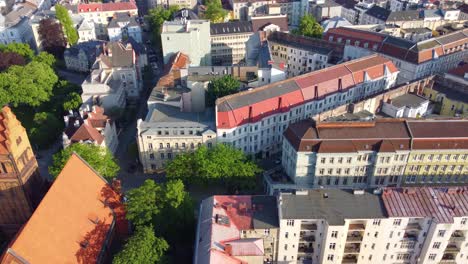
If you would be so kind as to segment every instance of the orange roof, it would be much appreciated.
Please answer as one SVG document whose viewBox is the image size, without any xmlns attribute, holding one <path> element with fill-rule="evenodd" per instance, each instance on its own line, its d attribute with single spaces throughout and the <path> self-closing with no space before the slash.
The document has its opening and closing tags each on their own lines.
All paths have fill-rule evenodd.
<svg viewBox="0 0 468 264">
<path fill-rule="evenodd" d="M 12 243 L 8 249 L 1 263 L 24 263 L 24 261 L 31 263 L 96 263 L 99 257 L 102 248 L 116 218 L 114 210 L 110 208 L 120 204 L 118 195 L 113 191 L 104 178 L 100 176 L 84 161 L 78 155 L 73 154 L 64 167 L 36 210 Z M 18 259 L 25 260 L 22 262 L 18 261 Z"/>
<path fill-rule="evenodd" d="M 104 141 L 104 137 L 97 129 L 90 125 L 85 121 L 75 132 L 70 139 L 73 142 L 77 142 L 90 140 L 96 142 L 98 143 L 96 144 L 100 144 Z"/>
</svg>

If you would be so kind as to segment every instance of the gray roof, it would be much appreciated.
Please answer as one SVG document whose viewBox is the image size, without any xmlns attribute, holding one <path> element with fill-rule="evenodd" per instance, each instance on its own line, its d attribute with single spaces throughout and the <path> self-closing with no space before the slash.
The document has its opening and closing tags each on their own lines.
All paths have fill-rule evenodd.
<svg viewBox="0 0 468 264">
<path fill-rule="evenodd" d="M 131 67 L 134 65 L 133 60 L 133 47 L 129 47 L 128 43 L 125 44 L 120 42 L 108 42 L 107 44 L 107 48 L 112 52 L 112 56 L 108 56 L 107 54 L 102 54 L 106 56 L 101 56 L 101 60 L 108 65 L 114 67 Z"/>
<path fill-rule="evenodd" d="M 423 10 L 423 14 L 425 18 L 434 17 L 443 17 L 443 15 L 441 11 L 442 10 L 436 9 L 425 9 L 427 10 Z"/>
<path fill-rule="evenodd" d="M 281 215 L 282 219 L 324 219 L 331 225 L 343 225 L 345 219 L 381 218 L 385 218 L 387 214 L 382 201 L 379 196 L 368 192 L 357 195 L 348 190 L 330 189 L 325 190 L 310 190 L 307 195 L 302 195 L 282 194 Z M 328 198 L 324 198 L 324 194 L 328 194 Z"/>
<path fill-rule="evenodd" d="M 391 11 L 381 7 L 375 5 L 369 9 L 365 12 L 367 15 L 371 16 L 383 21 L 386 21 L 389 16 L 391 12 Z"/>
<path fill-rule="evenodd" d="M 275 196 L 255 195 L 251 197 L 252 201 L 252 204 L 256 206 L 257 210 L 253 211 L 253 215 L 252 219 L 253 223 L 253 229 L 264 229 L 277 228 L 279 227 L 278 214 L 277 204 Z"/>
<path fill-rule="evenodd" d="M 437 91 L 440 93 L 445 94 L 446 97 L 452 100 L 456 101 L 460 101 L 466 103 L 468 103 L 468 95 L 460 91 L 446 87 L 439 85 L 435 84 L 437 85 L 434 85 L 433 90 Z"/>
<path fill-rule="evenodd" d="M 400 108 L 405 106 L 414 108 L 415 107 L 419 107 L 422 103 L 429 101 L 425 98 L 417 95 L 411 94 L 405 94 L 403 95 L 402 95 L 392 99 L 391 104 L 395 106 Z"/>
<path fill-rule="evenodd" d="M 246 33 L 253 33 L 252 24 L 250 21 L 233 21 L 231 22 L 210 24 L 210 31 L 211 35 L 235 34 Z"/>
<path fill-rule="evenodd" d="M 185 126 L 189 127 L 196 126 L 208 126 L 212 129 L 214 129 L 214 121 L 215 121 L 213 108 L 209 108 L 204 112 L 200 113 L 188 112 L 181 112 L 180 108 L 175 106 L 170 105 L 161 103 L 156 103 L 146 118 L 144 123 L 152 127 L 168 127 L 173 126 L 180 127 Z"/>
<path fill-rule="evenodd" d="M 408 28 L 404 29 L 401 29 L 404 31 L 408 33 L 414 33 L 419 34 L 426 33 L 430 33 L 433 31 L 428 28 Z"/>
<path fill-rule="evenodd" d="M 66 49 L 65 54 L 67 56 L 76 56 L 78 55 L 80 50 L 82 50 L 88 55 L 88 59 L 92 59 L 94 61 L 97 56 L 102 52 L 102 47 L 105 42 L 106 41 L 94 40 L 92 41 L 88 41 L 79 43 L 70 47 Z"/>
<path fill-rule="evenodd" d="M 317 45 L 314 45 L 309 42 L 307 43 L 302 43 L 289 40 L 281 39 L 283 38 L 278 38 L 277 35 L 273 34 L 268 38 L 269 42 L 272 42 L 280 44 L 286 46 L 304 50 L 324 55 L 329 55 L 329 53 L 333 51 L 333 49 Z M 348 24 L 350 24 L 349 21 Z"/>
<path fill-rule="evenodd" d="M 405 11 L 391 12 L 389 16 L 388 17 L 387 21 L 409 21 L 422 20 L 422 18 L 420 14 L 420 11 L 414 10 L 407 10 Z"/>
<path fill-rule="evenodd" d="M 29 17 L 33 16 L 31 15 L 38 9 L 31 6 L 25 4 L 22 4 L 15 6 L 15 8 L 5 16 L 4 24 L 8 27 L 13 26 L 20 22 L 24 17 Z"/>
<path fill-rule="evenodd" d="M 107 27 L 110 28 L 119 28 L 121 27 L 117 24 L 120 23 L 129 23 L 125 26 L 128 27 L 136 27 L 140 26 L 136 19 L 136 16 L 132 16 L 127 13 L 123 13 L 121 12 L 119 13 L 115 13 L 108 25 Z"/>
</svg>

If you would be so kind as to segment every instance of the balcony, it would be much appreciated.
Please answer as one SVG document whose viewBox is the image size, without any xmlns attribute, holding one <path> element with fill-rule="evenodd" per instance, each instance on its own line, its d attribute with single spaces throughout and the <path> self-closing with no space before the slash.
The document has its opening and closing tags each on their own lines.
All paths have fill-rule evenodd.
<svg viewBox="0 0 468 264">
<path fill-rule="evenodd" d="M 348 255 L 343 258 L 341 263 L 357 263 L 358 259 L 357 256 L 352 256 Z"/>
<path fill-rule="evenodd" d="M 365 226 L 362 224 L 350 224 L 348 230 L 353 231 L 363 231 L 365 230 Z"/>
<path fill-rule="evenodd" d="M 301 247 L 301 245 L 298 249 L 298 253 L 305 254 L 310 254 L 314 253 L 314 248 L 312 247 Z"/>
<path fill-rule="evenodd" d="M 357 245 L 353 246 L 346 246 L 344 249 L 344 253 L 347 254 L 359 254 L 360 252 L 360 247 L 358 243 Z"/>
<path fill-rule="evenodd" d="M 301 242 L 315 242 L 315 236 L 313 235 L 303 235 L 305 236 L 301 236 L 299 240 Z"/>
<path fill-rule="evenodd" d="M 438 263 L 445 264 L 449 264 L 456 263 L 455 257 L 456 259 L 456 254 L 448 253 L 444 253 L 444 254 L 440 262 Z"/>
<path fill-rule="evenodd" d="M 361 242 L 363 238 L 364 237 L 360 234 L 353 233 L 353 234 L 348 235 L 346 241 L 347 243 L 352 242 Z"/>
<path fill-rule="evenodd" d="M 457 230 L 453 232 L 450 238 L 450 241 L 455 242 L 461 242 L 465 241 L 465 237 L 463 232 L 459 230 Z"/>
<path fill-rule="evenodd" d="M 448 246 L 447 244 L 447 248 L 446 246 L 445 252 L 450 253 L 457 253 L 461 250 L 460 249 L 457 245 L 453 244 L 449 244 Z"/>
<path fill-rule="evenodd" d="M 414 233 L 405 233 L 402 239 L 402 240 L 417 241 L 418 237 L 418 235 Z"/>
<path fill-rule="evenodd" d="M 302 224 L 301 226 L 301 230 L 310 230 L 314 231 L 317 230 L 317 225 L 315 224 Z"/>
<path fill-rule="evenodd" d="M 411 223 L 407 225 L 405 229 L 408 230 L 422 230 L 422 229 L 419 223 Z"/>
</svg>

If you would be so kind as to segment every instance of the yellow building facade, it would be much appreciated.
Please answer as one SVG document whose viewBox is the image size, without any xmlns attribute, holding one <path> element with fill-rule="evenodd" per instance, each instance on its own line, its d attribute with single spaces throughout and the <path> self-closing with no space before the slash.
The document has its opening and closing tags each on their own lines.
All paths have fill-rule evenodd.
<svg viewBox="0 0 468 264">
<path fill-rule="evenodd" d="M 423 93 L 425 97 L 436 104 L 436 110 L 440 115 L 447 116 L 468 116 L 468 96 L 458 91 L 449 89 L 447 88 L 435 87 L 433 88 L 425 88 Z"/>
</svg>

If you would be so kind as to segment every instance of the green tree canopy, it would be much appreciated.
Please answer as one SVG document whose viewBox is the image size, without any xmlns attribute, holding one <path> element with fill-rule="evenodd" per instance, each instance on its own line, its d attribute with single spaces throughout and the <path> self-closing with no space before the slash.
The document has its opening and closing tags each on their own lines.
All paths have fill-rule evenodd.
<svg viewBox="0 0 468 264">
<path fill-rule="evenodd" d="M 161 27 L 164 22 L 165 21 L 170 20 L 172 16 L 175 12 L 179 10 L 179 6 L 175 5 L 173 5 L 166 9 L 160 6 L 155 7 L 157 8 L 150 9 L 148 15 L 146 16 L 146 20 L 147 20 L 150 26 L 152 33 L 153 41 L 157 42 L 155 43 L 160 43 L 160 41 Z"/>
<path fill-rule="evenodd" d="M 155 236 L 152 225 L 148 226 L 138 226 L 135 233 L 131 236 L 120 252 L 116 254 L 113 260 L 113 264 L 126 264 L 130 263 L 147 264 L 151 264 L 158 263 L 162 258 L 164 254 L 169 248 L 168 243 L 163 239 Z"/>
<path fill-rule="evenodd" d="M 22 43 L 11 43 L 7 45 L 1 44 L 0 45 L 0 51 L 5 52 L 13 52 L 18 54 L 22 56 L 27 60 L 29 61 L 33 59 L 34 55 L 34 53 L 28 44 Z"/>
<path fill-rule="evenodd" d="M 318 23 L 312 15 L 308 14 L 307 14 L 302 17 L 301 16 L 299 27 L 298 29 L 293 30 L 293 34 L 301 35 L 303 36 L 317 38 L 322 38 L 323 29 L 319 23 Z"/>
<path fill-rule="evenodd" d="M 61 131 L 64 127 L 63 120 L 58 119 L 53 113 L 47 112 L 41 112 L 34 114 L 33 123 L 33 127 L 28 131 L 31 139 L 34 143 L 41 147 L 46 146 L 51 142 L 55 141 L 61 133 Z"/>
<path fill-rule="evenodd" d="M 217 23 L 224 22 L 224 21 L 228 14 L 228 11 L 224 9 L 223 8 L 221 0 L 207 0 L 206 3 L 206 9 L 204 15 L 205 18 L 210 20 L 213 23 Z"/>
<path fill-rule="evenodd" d="M 73 22 L 66 8 L 59 4 L 58 3 L 55 7 L 56 13 L 56 17 L 60 22 L 62 26 L 67 40 L 70 45 L 72 45 L 76 44 L 79 38 L 76 28 L 73 26 Z"/>
<path fill-rule="evenodd" d="M 9 103 L 15 106 L 22 104 L 33 106 L 39 106 L 40 104 L 49 100 L 52 94 L 53 87 L 58 82 L 58 77 L 50 66 L 41 62 L 33 61 L 24 66 L 14 65 L 7 69 L 7 71 L 0 73 L 0 91 L 3 90 L 6 96 L 0 98 L 0 104 L 4 104 Z"/>
<path fill-rule="evenodd" d="M 181 179 L 187 182 L 195 182 L 208 183 L 221 180 L 225 182 L 227 186 L 234 187 L 251 188 L 255 186 L 256 176 L 261 170 L 255 163 L 249 160 L 242 151 L 223 144 L 218 144 L 212 149 L 202 146 L 193 153 L 188 153 L 179 155 L 166 166 L 167 179 Z"/>
<path fill-rule="evenodd" d="M 33 61 L 40 62 L 45 64 L 51 67 L 53 67 L 55 64 L 56 60 L 54 56 L 53 55 L 46 52 L 40 52 L 38 55 L 33 58 Z"/>
<path fill-rule="evenodd" d="M 240 82 L 234 78 L 230 75 L 225 75 L 222 77 L 213 79 L 209 82 L 207 91 L 206 96 L 206 106 L 214 106 L 216 99 L 225 96 L 236 93 L 239 91 L 240 86 Z"/>
<path fill-rule="evenodd" d="M 82 102 L 82 98 L 81 97 L 78 93 L 74 92 L 68 94 L 64 102 L 63 103 L 63 110 L 67 111 L 70 110 L 77 109 L 81 106 Z"/>
<path fill-rule="evenodd" d="M 49 167 L 49 171 L 52 176 L 57 177 L 72 154 L 74 152 L 81 156 L 88 164 L 102 176 L 108 179 L 112 179 L 117 176 L 120 168 L 115 159 L 112 153 L 106 148 L 94 145 L 88 144 L 76 143 L 58 152 L 53 155 L 53 164 Z"/>
</svg>

